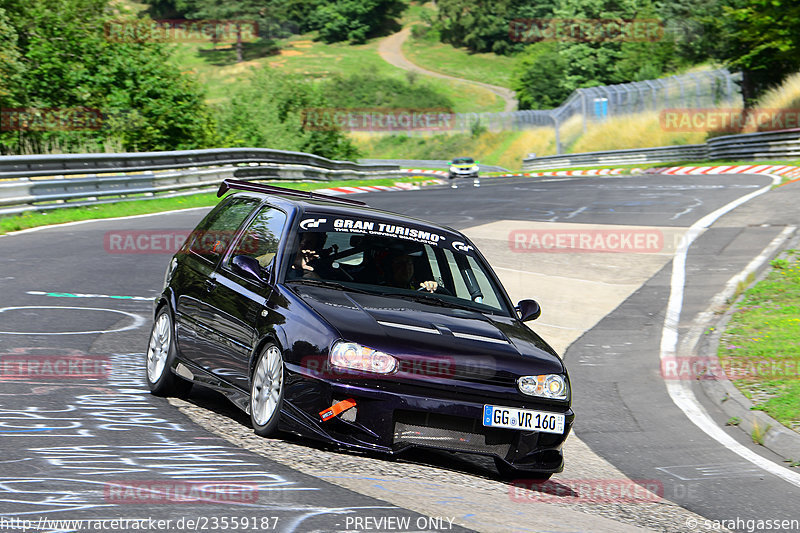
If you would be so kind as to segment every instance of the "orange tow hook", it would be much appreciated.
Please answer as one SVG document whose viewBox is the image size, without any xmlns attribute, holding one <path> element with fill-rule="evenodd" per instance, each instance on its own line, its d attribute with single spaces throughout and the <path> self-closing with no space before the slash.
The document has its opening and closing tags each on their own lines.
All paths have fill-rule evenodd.
<svg viewBox="0 0 800 533">
<path fill-rule="evenodd" d="M 356 406 L 356 403 L 354 399 L 347 399 L 342 401 L 338 402 L 327 409 L 320 412 L 319 414 L 322 419 L 322 421 L 326 421 L 334 417 L 351 408 Z"/>
</svg>

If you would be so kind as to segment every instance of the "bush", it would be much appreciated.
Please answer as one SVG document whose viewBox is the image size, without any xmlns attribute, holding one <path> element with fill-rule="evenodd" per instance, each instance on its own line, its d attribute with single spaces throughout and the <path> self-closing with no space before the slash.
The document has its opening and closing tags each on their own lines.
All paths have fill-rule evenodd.
<svg viewBox="0 0 800 533">
<path fill-rule="evenodd" d="M 513 87 L 516 92 L 519 103 L 519 109 L 551 109 L 561 104 L 576 87 L 568 81 L 566 76 L 567 66 L 565 58 L 559 53 L 558 44 L 548 42 L 530 45 L 523 54 L 519 57 L 513 81 Z"/>
<path fill-rule="evenodd" d="M 334 3 L 320 4 L 309 16 L 309 27 L 318 30 L 320 39 L 328 43 L 343 41 L 349 41 L 356 44 L 365 42 L 368 37 L 394 30 L 399 27 L 395 19 L 400 16 L 407 6 L 404 2 L 397 0 L 340 0 Z"/>
<path fill-rule="evenodd" d="M 441 108 L 452 109 L 453 103 L 450 99 L 436 91 L 428 85 L 411 78 L 405 80 L 386 77 L 381 77 L 374 73 L 365 73 L 346 76 L 335 76 L 321 84 L 326 100 L 336 107 L 349 108 L 364 107 L 405 108 Z"/>
<path fill-rule="evenodd" d="M 39 0 L 35 2 L 7 1 L 5 16 L 0 18 L 0 56 L 8 56 L 10 61 L 21 58 L 8 87 L 0 80 L 0 104 L 33 109 L 93 109 L 115 118 L 103 122 L 100 128 L 83 131 L 17 131 L 0 134 L 3 153 L 16 153 L 24 147 L 31 148 L 53 146 L 69 151 L 88 146 L 115 146 L 134 151 L 205 148 L 215 144 L 214 124 L 204 100 L 204 92 L 192 77 L 182 73 L 171 61 L 169 48 L 160 42 L 113 42 L 104 36 L 104 24 L 110 21 L 109 0 Z M 0 64 L 9 65 L 3 57 Z"/>
<path fill-rule="evenodd" d="M 331 107 L 318 86 L 303 77 L 285 74 L 269 69 L 263 69 L 254 72 L 250 83 L 240 84 L 233 89 L 230 102 L 219 108 L 219 130 L 226 146 L 257 147 L 306 152 L 333 159 L 353 160 L 358 157 L 358 150 L 341 131 L 333 130 L 320 131 L 305 127 L 304 112 L 309 109 Z"/>
</svg>

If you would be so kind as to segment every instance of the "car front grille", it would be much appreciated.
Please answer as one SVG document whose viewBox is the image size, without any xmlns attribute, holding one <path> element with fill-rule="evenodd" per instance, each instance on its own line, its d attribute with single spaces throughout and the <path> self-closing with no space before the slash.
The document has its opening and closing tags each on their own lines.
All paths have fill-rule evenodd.
<svg viewBox="0 0 800 533">
<path fill-rule="evenodd" d="M 453 373 L 453 378 L 459 380 L 508 387 L 516 389 L 516 378 L 518 377 L 506 372 L 497 372 L 491 369 L 461 368 L 457 367 Z"/>
<path fill-rule="evenodd" d="M 480 422 L 469 418 L 437 415 L 407 411 L 398 411 L 394 427 L 394 444 L 409 444 L 467 452 L 493 454 L 504 458 L 508 454 L 514 434 L 512 430 L 485 428 Z"/>
</svg>

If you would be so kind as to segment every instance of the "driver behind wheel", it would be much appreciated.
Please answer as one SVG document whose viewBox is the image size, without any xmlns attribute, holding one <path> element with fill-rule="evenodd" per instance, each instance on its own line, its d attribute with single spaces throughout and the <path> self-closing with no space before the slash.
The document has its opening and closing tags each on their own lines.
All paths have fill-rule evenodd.
<svg viewBox="0 0 800 533">
<path fill-rule="evenodd" d="M 388 284 L 400 288 L 405 288 L 417 290 L 425 290 L 432 293 L 438 289 L 438 283 L 432 280 L 426 281 L 420 281 L 415 278 L 415 261 L 413 256 L 405 250 L 400 250 L 391 250 L 388 259 L 388 271 L 389 277 Z"/>
</svg>

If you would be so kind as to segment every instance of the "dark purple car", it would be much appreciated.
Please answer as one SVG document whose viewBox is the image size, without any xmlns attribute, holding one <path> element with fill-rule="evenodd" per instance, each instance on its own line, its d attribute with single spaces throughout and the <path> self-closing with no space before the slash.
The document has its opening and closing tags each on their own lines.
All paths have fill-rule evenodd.
<svg viewBox="0 0 800 533">
<path fill-rule="evenodd" d="M 237 188 L 204 218 L 169 264 L 162 294 L 156 303 L 154 325 L 147 354 L 147 381 L 154 394 L 187 394 L 193 381 L 216 389 L 249 414 L 256 433 L 265 437 L 281 430 L 350 447 L 394 454 L 415 446 L 493 456 L 501 475 L 544 478 L 563 469 L 562 445 L 574 420 L 567 369 L 551 347 L 523 323 L 539 317 L 539 304 L 529 299 L 514 306 L 484 258 L 467 238 L 455 230 L 396 214 L 372 209 L 360 202 L 227 179 L 218 195 Z"/>
</svg>

